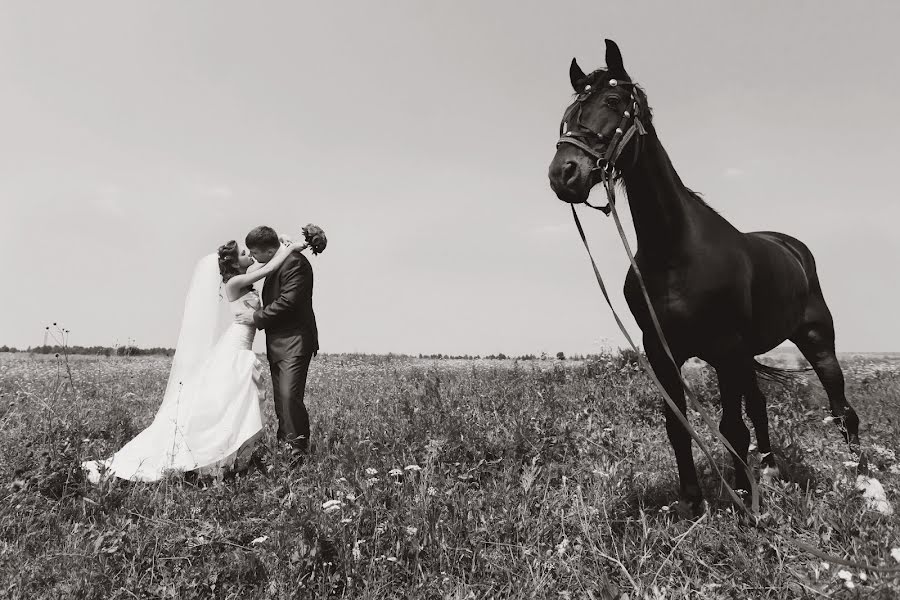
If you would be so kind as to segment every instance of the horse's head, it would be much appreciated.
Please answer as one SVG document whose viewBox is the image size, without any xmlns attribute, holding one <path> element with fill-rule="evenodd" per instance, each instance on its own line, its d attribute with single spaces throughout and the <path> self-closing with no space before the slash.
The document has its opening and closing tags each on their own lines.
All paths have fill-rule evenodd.
<svg viewBox="0 0 900 600">
<path fill-rule="evenodd" d="M 643 92 L 633 83 L 625 70 L 619 48 L 612 40 L 606 40 L 606 70 L 598 70 L 586 75 L 573 58 L 570 68 L 570 80 L 576 94 L 575 100 L 565 111 L 560 127 L 560 137 L 554 157 L 549 168 L 550 185 L 560 200 L 571 203 L 582 203 L 587 201 L 591 188 L 600 181 L 602 169 L 608 173 L 623 170 L 623 163 L 636 158 L 638 137 L 644 133 L 644 123 L 649 124 L 650 113 Z"/>
</svg>

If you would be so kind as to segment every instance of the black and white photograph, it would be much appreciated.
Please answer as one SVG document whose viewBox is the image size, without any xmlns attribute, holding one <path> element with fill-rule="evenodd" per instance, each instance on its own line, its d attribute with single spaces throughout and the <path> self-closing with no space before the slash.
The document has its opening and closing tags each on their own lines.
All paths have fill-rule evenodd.
<svg viewBox="0 0 900 600">
<path fill-rule="evenodd" d="M 542 599 L 575 600 L 892 599 L 900 597 L 900 234 L 900 47 L 897 2 L 530 1 L 386 2 L 6 0 L 0 3 L 0 235 L 4 247 L 0 319 L 0 599 Z"/>
</svg>

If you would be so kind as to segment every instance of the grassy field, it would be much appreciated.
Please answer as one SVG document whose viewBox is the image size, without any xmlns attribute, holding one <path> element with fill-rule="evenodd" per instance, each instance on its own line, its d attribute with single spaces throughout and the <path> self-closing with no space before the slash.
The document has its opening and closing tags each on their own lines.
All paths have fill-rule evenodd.
<svg viewBox="0 0 900 600">
<path fill-rule="evenodd" d="M 857 473 L 835 427 L 824 423 L 826 399 L 816 380 L 800 381 L 789 389 L 767 386 L 773 441 L 783 480 L 764 489 L 766 526 L 755 527 L 732 509 L 707 460 L 694 448 L 710 510 L 698 521 L 677 520 L 669 509 L 677 494 L 677 478 L 657 399 L 647 378 L 624 356 L 592 361 L 427 360 L 391 357 L 321 356 L 312 362 L 307 397 L 313 421 L 314 451 L 305 465 L 293 469 L 273 438 L 271 399 L 265 399 L 269 424 L 263 449 L 266 468 L 224 480 L 198 481 L 176 476 L 155 485 L 113 481 L 94 488 L 82 479 L 80 460 L 107 456 L 150 422 L 164 390 L 170 359 L 73 357 L 67 366 L 61 358 L 0 354 L 0 598 L 592 598 L 900 598 L 900 576 L 829 565 L 791 545 L 774 532 L 784 532 L 834 555 L 875 565 L 897 565 L 900 555 L 898 519 L 868 510 L 855 486 Z M 862 420 L 861 436 L 872 468 L 892 501 L 900 497 L 900 375 L 894 361 L 855 357 L 845 362 L 850 398 Z M 717 411 L 715 377 L 700 365 L 685 369 L 710 411 Z M 730 474 L 730 458 L 714 443 L 716 461 Z"/>
</svg>

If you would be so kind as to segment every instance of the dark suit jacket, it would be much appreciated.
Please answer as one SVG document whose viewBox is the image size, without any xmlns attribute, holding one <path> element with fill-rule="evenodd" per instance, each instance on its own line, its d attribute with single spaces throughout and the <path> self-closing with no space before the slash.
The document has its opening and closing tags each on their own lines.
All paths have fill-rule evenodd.
<svg viewBox="0 0 900 600">
<path fill-rule="evenodd" d="M 284 261 L 278 270 L 266 277 L 262 293 L 263 306 L 254 312 L 253 319 L 258 329 L 264 329 L 266 333 L 267 357 L 272 362 L 276 362 L 288 357 L 312 354 L 319 349 L 317 327 L 312 305 L 313 283 L 313 272 L 309 261 L 303 254 L 291 253 Z"/>
</svg>

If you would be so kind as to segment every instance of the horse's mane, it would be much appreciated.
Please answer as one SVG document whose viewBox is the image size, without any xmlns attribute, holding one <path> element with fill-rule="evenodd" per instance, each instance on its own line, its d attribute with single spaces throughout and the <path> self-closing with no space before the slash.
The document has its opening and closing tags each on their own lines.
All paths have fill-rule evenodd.
<svg viewBox="0 0 900 600">
<path fill-rule="evenodd" d="M 634 93 L 637 97 L 639 105 L 642 109 L 642 121 L 646 128 L 655 132 L 653 125 L 652 112 L 646 93 L 641 86 L 633 81 L 630 76 L 626 74 L 621 81 L 627 81 L 633 88 Z M 586 83 L 595 86 L 598 84 L 606 85 L 610 76 L 608 70 L 604 69 L 597 69 L 589 74 L 586 78 Z M 719 214 L 716 210 L 705 201 L 699 193 L 692 190 L 682 183 L 681 185 L 688 194 L 690 198 L 714 213 Z"/>
</svg>

